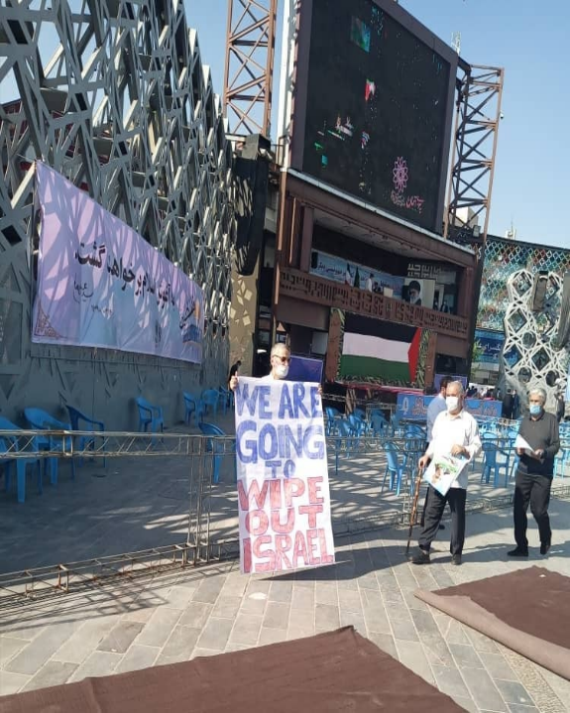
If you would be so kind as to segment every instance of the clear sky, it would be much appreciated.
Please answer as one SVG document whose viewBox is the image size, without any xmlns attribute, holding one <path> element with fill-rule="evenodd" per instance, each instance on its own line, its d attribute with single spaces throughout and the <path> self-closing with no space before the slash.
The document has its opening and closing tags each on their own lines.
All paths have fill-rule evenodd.
<svg viewBox="0 0 570 713">
<path fill-rule="evenodd" d="M 469 63 L 505 67 L 505 85 L 503 99 L 504 118 L 500 126 L 490 225 L 490 233 L 503 236 L 513 222 L 519 240 L 570 248 L 570 143 L 567 138 L 570 121 L 570 91 L 568 79 L 570 64 L 570 2 L 566 0 L 548 0 L 540 4 L 530 0 L 400 0 L 400 4 L 449 44 L 454 31 L 461 32 L 461 54 Z M 216 92 L 222 93 L 225 51 L 227 0 L 186 0 L 187 22 L 197 29 L 203 62 L 210 65 Z M 274 102 L 276 106 L 279 84 L 274 76 Z"/>
<path fill-rule="evenodd" d="M 461 54 L 469 63 L 505 67 L 505 87 L 503 99 L 504 118 L 500 127 L 490 226 L 490 233 L 503 236 L 513 221 L 519 240 L 570 248 L 570 142 L 567 135 L 570 122 L 570 92 L 568 78 L 570 63 L 570 0 L 545 0 L 541 4 L 531 0 L 400 0 L 400 4 L 449 44 L 455 31 L 461 32 Z M 211 67 L 215 91 L 222 95 L 228 0 L 185 0 L 188 24 L 197 29 L 203 62 Z M 53 32 L 42 33 L 44 61 L 50 57 L 58 41 Z M 17 98 L 15 83 L 9 79 L 1 86 L 1 101 Z M 278 100 L 279 78 L 276 72 L 274 79 L 274 127 Z M 277 49 L 280 53 L 280 18 L 285 0 L 279 0 L 280 5 Z M 277 55 L 275 65 L 280 67 Z"/>
</svg>

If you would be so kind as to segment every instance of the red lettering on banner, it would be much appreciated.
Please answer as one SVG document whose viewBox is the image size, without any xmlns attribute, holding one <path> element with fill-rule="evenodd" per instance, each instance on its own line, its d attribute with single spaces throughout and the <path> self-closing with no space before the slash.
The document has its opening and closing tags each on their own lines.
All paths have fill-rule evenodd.
<svg viewBox="0 0 570 713">
<path fill-rule="evenodd" d="M 292 564 L 287 554 L 291 550 L 292 544 L 291 536 L 286 535 L 276 535 L 275 540 L 275 561 L 276 569 L 293 569 Z"/>
<path fill-rule="evenodd" d="M 268 558 L 266 562 L 260 561 L 256 561 L 255 566 L 255 572 L 270 572 L 275 571 L 275 554 L 272 549 L 262 550 L 263 545 L 271 544 L 273 538 L 269 535 L 263 535 L 255 539 L 253 543 L 253 554 L 257 560 L 262 560 Z"/>
<path fill-rule="evenodd" d="M 243 543 L 243 565 L 244 573 L 250 573 L 252 568 L 252 561 L 251 542 L 251 538 L 244 538 Z"/>
<path fill-rule="evenodd" d="M 246 492 L 242 481 L 238 480 L 238 494 L 240 507 L 242 511 L 249 511 L 251 500 L 255 500 L 257 509 L 262 509 L 265 503 L 269 486 L 269 481 L 265 481 L 261 490 L 260 491 L 258 481 L 252 479 L 248 493 Z"/>
<path fill-rule="evenodd" d="M 328 553 L 327 548 L 326 535 L 325 530 L 321 528 L 318 532 L 319 541 L 321 554 L 321 564 L 330 564 L 334 562 L 334 556 Z"/>
<path fill-rule="evenodd" d="M 318 538 L 318 530 L 308 530 L 306 534 L 308 550 L 308 554 L 309 564 L 314 566 L 320 564 L 320 558 L 316 555 L 315 550 L 317 550 L 319 545 Z"/>
<path fill-rule="evenodd" d="M 251 571 L 252 566 L 251 557 L 256 558 L 252 568 L 256 572 L 268 572 L 292 569 L 308 565 L 313 566 L 330 564 L 334 563 L 334 556 L 328 553 L 325 528 L 318 528 L 305 531 L 297 530 L 293 538 L 287 534 L 283 534 L 272 536 L 267 534 L 255 538 L 252 546 L 248 538 L 244 542 L 244 567 L 250 566 L 247 572 Z M 273 543 L 274 549 L 265 547 Z"/>
<path fill-rule="evenodd" d="M 249 533 L 256 536 L 263 535 L 267 532 L 269 525 L 269 518 L 263 510 L 255 510 L 247 513 L 245 520 L 245 525 Z"/>
<path fill-rule="evenodd" d="M 281 479 L 275 479 L 270 481 L 270 506 L 272 511 L 280 509 L 281 501 Z"/>
<path fill-rule="evenodd" d="M 323 505 L 303 505 L 298 508 L 299 514 L 308 516 L 309 528 L 317 528 L 317 515 L 323 512 Z"/>
<path fill-rule="evenodd" d="M 280 534 L 285 534 L 289 533 L 293 530 L 295 523 L 295 511 L 292 507 L 287 510 L 287 521 L 284 523 L 281 522 L 281 510 L 276 510 L 271 513 L 271 525 L 274 532 Z"/>
<path fill-rule="evenodd" d="M 302 496 L 305 491 L 305 484 L 301 479 L 295 478 L 285 480 L 281 479 L 272 480 L 270 484 L 270 488 L 271 510 L 277 510 L 285 506 L 289 508 L 292 507 L 293 499 Z"/>
<path fill-rule="evenodd" d="M 305 491 L 305 486 L 304 482 L 300 479 L 296 478 L 292 478 L 284 481 L 284 486 L 285 502 L 288 508 L 292 506 L 293 498 L 301 497 Z"/>
<path fill-rule="evenodd" d="M 297 531 L 295 535 L 295 540 L 293 550 L 293 555 L 292 559 L 294 568 L 296 568 L 302 565 L 308 565 L 308 558 L 306 542 L 305 537 L 303 532 Z M 298 561 L 301 559 L 301 562 Z"/>
<path fill-rule="evenodd" d="M 308 480 L 309 502 L 312 504 L 324 504 L 324 498 L 322 497 L 319 489 L 323 481 L 323 477 L 310 477 L 306 480 Z"/>
</svg>

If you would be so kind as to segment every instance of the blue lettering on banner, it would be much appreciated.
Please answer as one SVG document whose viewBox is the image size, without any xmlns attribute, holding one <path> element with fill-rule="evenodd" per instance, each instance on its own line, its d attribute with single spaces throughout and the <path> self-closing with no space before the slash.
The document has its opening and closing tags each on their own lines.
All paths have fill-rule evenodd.
<svg viewBox="0 0 570 713">
<path fill-rule="evenodd" d="M 292 427 L 286 424 L 280 424 L 276 426 L 270 423 L 264 424 L 258 433 L 256 421 L 250 420 L 245 420 L 238 425 L 236 433 L 236 446 L 239 459 L 244 463 L 256 463 L 260 460 L 265 461 L 272 461 L 278 456 L 282 459 L 290 460 L 294 457 L 305 457 L 312 460 L 323 459 L 325 454 L 324 432 L 321 425 L 311 425 L 305 428 L 301 425 L 296 425 L 296 434 Z"/>
<path fill-rule="evenodd" d="M 322 408 L 318 386 L 299 382 L 293 383 L 283 382 L 279 384 L 280 393 L 271 395 L 273 386 L 266 384 L 252 384 L 244 380 L 235 391 L 238 421 L 236 432 L 236 451 L 238 459 L 242 464 L 261 465 L 265 468 L 266 476 L 274 479 L 280 477 L 287 479 L 295 477 L 298 459 L 324 460 L 326 456 L 324 429 L 321 423 L 314 423 L 322 418 Z"/>
<path fill-rule="evenodd" d="M 269 403 L 270 387 L 267 385 L 258 385 L 254 386 L 250 396 L 249 391 L 248 384 L 238 385 L 235 394 L 237 412 L 240 417 L 246 407 L 250 416 L 256 416 L 259 418 L 267 420 L 274 417 L 269 409 Z M 255 406 L 259 400 L 259 407 Z"/>
</svg>

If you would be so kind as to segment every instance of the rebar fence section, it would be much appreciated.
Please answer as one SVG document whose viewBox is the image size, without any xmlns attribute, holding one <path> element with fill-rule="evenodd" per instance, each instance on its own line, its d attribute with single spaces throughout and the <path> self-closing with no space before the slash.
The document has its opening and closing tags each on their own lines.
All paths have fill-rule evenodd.
<svg viewBox="0 0 570 713">
<path fill-rule="evenodd" d="M 96 463 L 107 462 L 108 481 L 98 491 L 99 503 L 111 501 L 122 480 L 136 483 L 137 470 L 143 471 L 145 459 L 152 459 L 146 473 L 161 475 L 163 484 L 176 480 L 171 498 L 178 505 L 182 527 L 169 534 L 178 541 L 164 544 L 147 531 L 140 540 L 138 530 L 126 539 L 134 550 L 78 559 L 72 546 L 67 559 L 60 551 L 55 565 L 25 567 L 30 563 L 22 561 L 22 570 L 0 574 L 0 612 L 24 606 L 41 606 L 45 600 L 57 595 L 79 595 L 87 590 L 106 588 L 205 563 L 235 557 L 239 551 L 237 519 L 236 442 L 233 436 L 206 436 L 184 433 L 153 433 L 50 431 L 0 431 L 0 437 L 8 451 L 2 453 L 2 460 L 39 459 L 41 468 L 48 459 Z M 390 435 L 339 436 L 333 433 L 327 437 L 327 447 L 333 528 L 336 537 L 385 526 L 409 523 L 418 469 L 418 460 L 425 450 L 425 438 Z M 468 510 L 482 510 L 510 507 L 512 500 L 512 486 L 518 460 L 515 449 L 498 438 L 483 440 L 483 452 L 469 468 Z M 570 499 L 570 488 L 564 479 L 569 464 L 561 460 L 557 465 L 553 496 Z M 18 538 L 19 513 L 24 512 L 28 504 L 12 501 L 3 503 L 4 512 L 14 516 L 14 529 Z M 69 498 L 83 498 L 81 507 L 89 509 L 79 481 Z M 147 486 L 149 513 L 157 492 Z M 50 448 L 37 449 L 38 442 L 46 443 L 46 438 Z M 570 449 L 570 443 L 562 443 L 565 452 Z"/>
</svg>

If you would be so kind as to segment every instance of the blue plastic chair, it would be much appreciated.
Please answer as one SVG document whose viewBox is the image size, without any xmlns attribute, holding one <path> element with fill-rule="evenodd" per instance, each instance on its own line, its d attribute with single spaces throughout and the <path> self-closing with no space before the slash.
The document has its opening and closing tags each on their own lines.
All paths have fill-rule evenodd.
<svg viewBox="0 0 570 713">
<path fill-rule="evenodd" d="M 393 436 L 395 436 L 401 427 L 401 417 L 395 413 L 392 413 L 389 424 Z"/>
<path fill-rule="evenodd" d="M 35 408 L 26 408 L 24 411 L 25 417 L 31 430 L 72 430 L 70 424 L 59 421 L 43 410 Z M 72 451 L 72 441 L 71 437 L 45 435 L 47 436 L 38 436 L 36 442 L 38 450 L 57 451 Z M 58 457 L 48 458 L 50 470 L 50 478 L 52 485 L 56 485 L 58 480 Z M 75 479 L 75 459 L 71 456 L 71 471 L 72 479 Z"/>
<path fill-rule="evenodd" d="M 367 424 L 357 416 L 353 413 L 349 415 L 348 420 L 349 428 L 350 426 L 351 435 L 358 437 L 360 437 L 366 434 Z"/>
<path fill-rule="evenodd" d="M 220 469 L 223 458 L 227 453 L 224 444 L 217 439 L 220 437 L 227 437 L 226 433 L 216 425 L 204 422 L 200 422 L 199 427 L 205 436 L 209 436 L 213 437 L 206 440 L 206 452 L 213 452 L 213 484 L 219 484 Z M 232 450 L 235 452 L 236 443 L 234 438 L 232 441 Z M 237 481 L 237 464 L 236 462 L 235 480 Z"/>
<path fill-rule="evenodd" d="M 86 416 L 81 412 L 73 407 L 67 405 L 67 409 L 70 417 L 71 425 L 72 430 L 77 431 L 81 430 L 85 431 L 97 429 L 102 432 L 106 430 L 103 422 L 92 419 Z M 78 450 L 95 449 L 95 436 L 82 436 L 78 438 Z M 78 423 L 82 420 L 88 427 L 91 426 L 94 428 L 81 428 Z M 103 437 L 102 447 L 103 453 L 105 450 L 105 440 Z M 103 455 L 103 467 L 106 467 L 106 457 Z M 81 464 L 83 459 L 81 458 L 79 462 Z"/>
<path fill-rule="evenodd" d="M 370 418 L 371 425 L 371 429 L 374 435 L 379 436 L 383 436 L 386 432 L 388 427 L 388 423 L 383 414 L 378 410 L 372 412 Z"/>
<path fill-rule="evenodd" d="M 339 410 L 335 408 L 331 407 L 325 407 L 326 423 L 326 436 L 331 436 L 336 429 L 336 424 L 337 420 L 341 418 L 341 414 Z"/>
<path fill-rule="evenodd" d="M 201 417 L 202 413 L 199 408 L 199 403 L 197 399 L 191 394 L 187 392 L 183 392 L 183 396 L 185 408 L 185 415 L 184 420 L 187 425 L 191 425 L 193 416 L 195 417 L 197 426 Z"/>
<path fill-rule="evenodd" d="M 38 491 L 41 495 L 43 491 L 43 486 L 40 459 L 31 455 L 29 458 L 10 458 L 10 452 L 19 451 L 18 436 L 4 435 L 0 437 L 0 463 L 4 465 L 5 485 L 6 492 L 9 492 L 11 484 L 11 468 L 12 464 L 16 463 L 17 485 L 17 501 L 24 504 L 26 495 L 26 469 L 28 465 L 37 465 L 37 475 Z M 7 419 L 0 417 L 0 431 L 13 431 L 17 433 L 21 429 Z M 32 447 L 37 451 L 36 439 L 32 438 Z M 4 458 L 1 454 L 5 454 Z"/>
<path fill-rule="evenodd" d="M 212 389 L 208 389 L 203 391 L 201 399 L 204 404 L 205 408 L 205 413 L 208 413 L 208 409 L 211 408 L 215 417 L 217 416 L 217 413 L 219 401 L 219 391 Z"/>
<path fill-rule="evenodd" d="M 570 447 L 562 446 L 562 447 L 556 458 L 555 463 L 555 477 L 560 477 L 562 480 L 564 477 L 565 471 L 567 463 L 570 461 Z"/>
<path fill-rule="evenodd" d="M 219 392 L 219 398 L 218 396 L 219 403 L 222 407 L 224 415 L 225 414 L 231 402 L 231 397 L 233 396 L 233 392 L 228 389 L 223 387 L 219 387 L 218 394 Z"/>
<path fill-rule="evenodd" d="M 147 432 L 148 425 L 150 425 L 150 433 L 157 433 L 159 429 L 162 433 L 164 429 L 164 420 L 162 407 L 152 405 L 142 397 L 137 397 L 136 401 L 139 411 L 139 432 Z"/>
<path fill-rule="evenodd" d="M 499 449 L 495 441 L 493 443 L 489 437 L 482 439 L 484 459 L 481 478 L 481 482 L 489 483 L 491 472 L 494 473 L 493 483 L 494 487 L 498 487 L 500 479 L 500 473 L 501 469 L 505 469 L 505 487 L 507 487 L 510 470 L 510 457 L 508 453 Z M 505 455 L 505 461 L 500 461 L 498 455 Z"/>
<path fill-rule="evenodd" d="M 381 491 L 383 491 L 385 486 L 386 478 L 390 475 L 390 490 L 394 490 L 394 483 L 396 486 L 396 496 L 399 496 L 406 466 L 404 459 L 401 463 L 398 457 L 398 450 L 394 444 L 387 441 L 384 446 L 387 459 L 387 465 L 382 484 Z M 410 480 L 410 493 L 412 490 L 414 485 L 412 477 Z"/>
<path fill-rule="evenodd" d="M 341 449 L 341 445 L 345 442 L 345 454 L 348 458 L 354 447 L 354 440 L 351 427 L 348 421 L 344 419 L 340 419 L 337 423 L 337 432 L 338 434 L 335 440 L 335 471 L 338 475 L 339 464 L 339 460 Z"/>
</svg>

